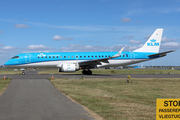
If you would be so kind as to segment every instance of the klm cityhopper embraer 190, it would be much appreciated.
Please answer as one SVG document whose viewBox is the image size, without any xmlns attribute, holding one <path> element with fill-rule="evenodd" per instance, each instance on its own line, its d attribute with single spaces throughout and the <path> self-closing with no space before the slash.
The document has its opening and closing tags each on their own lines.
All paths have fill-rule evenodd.
<svg viewBox="0 0 180 120">
<path fill-rule="evenodd" d="M 21 68 L 21 70 L 23 70 L 22 74 L 25 74 L 25 68 L 31 68 L 50 67 L 55 67 L 59 68 L 59 72 L 74 72 L 83 69 L 82 74 L 87 75 L 91 75 L 92 73 L 93 72 L 89 69 L 104 67 L 111 67 L 128 65 L 137 63 L 154 59 L 166 56 L 166 54 L 174 51 L 170 51 L 159 53 L 159 49 L 160 47 L 163 29 L 156 29 L 156 30 L 152 35 L 142 47 L 131 52 L 123 52 L 124 47 L 118 52 L 66 52 L 38 53 L 25 53 L 19 54 L 15 56 L 4 64 L 5 66 L 10 67 Z"/>
</svg>

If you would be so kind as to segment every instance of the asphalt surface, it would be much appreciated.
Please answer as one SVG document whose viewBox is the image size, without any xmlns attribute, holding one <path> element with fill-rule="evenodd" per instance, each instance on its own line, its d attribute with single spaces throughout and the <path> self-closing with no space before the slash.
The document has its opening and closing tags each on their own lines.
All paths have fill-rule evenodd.
<svg viewBox="0 0 180 120">
<path fill-rule="evenodd" d="M 83 78 L 93 78 L 91 79 L 96 78 L 127 78 L 127 75 L 131 75 L 131 78 L 180 78 L 180 74 L 105 74 L 107 75 L 101 74 L 95 74 L 93 75 L 83 75 Z M 6 77 L 14 79 L 43 79 L 50 78 L 53 76 L 51 75 L 37 75 L 35 74 L 31 75 L 25 74 L 27 75 L 5 75 L 6 76 Z M 69 79 L 73 78 L 77 79 L 82 77 L 82 75 L 80 74 L 76 75 L 78 74 L 75 75 L 71 74 L 64 74 L 60 75 L 53 75 L 54 78 L 71 78 Z M 3 75 L 0 75 L 0 78 L 3 78 L 4 76 L 4 75 Z"/>
<path fill-rule="evenodd" d="M 45 79 L 13 79 L 6 90 L 0 97 L 0 120 L 94 120 L 94 118 L 80 105 L 67 98 L 66 96 L 62 94 L 51 84 L 49 80 Z"/>
</svg>

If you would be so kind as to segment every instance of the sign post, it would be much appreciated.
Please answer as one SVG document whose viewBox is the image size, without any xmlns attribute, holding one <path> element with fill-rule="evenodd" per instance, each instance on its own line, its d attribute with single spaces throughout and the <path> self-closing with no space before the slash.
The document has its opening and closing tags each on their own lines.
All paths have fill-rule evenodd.
<svg viewBox="0 0 180 120">
<path fill-rule="evenodd" d="M 180 118 L 180 99 L 157 99 L 156 102 L 156 120 L 179 120 Z"/>
</svg>

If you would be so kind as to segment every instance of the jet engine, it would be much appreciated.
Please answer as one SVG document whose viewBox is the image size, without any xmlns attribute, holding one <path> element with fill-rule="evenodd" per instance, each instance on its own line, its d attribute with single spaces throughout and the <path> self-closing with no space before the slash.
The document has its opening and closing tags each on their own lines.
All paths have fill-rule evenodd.
<svg viewBox="0 0 180 120">
<path fill-rule="evenodd" d="M 79 70 L 79 65 L 77 64 L 62 64 L 60 68 L 59 67 L 59 72 L 74 72 L 78 70 Z"/>
</svg>

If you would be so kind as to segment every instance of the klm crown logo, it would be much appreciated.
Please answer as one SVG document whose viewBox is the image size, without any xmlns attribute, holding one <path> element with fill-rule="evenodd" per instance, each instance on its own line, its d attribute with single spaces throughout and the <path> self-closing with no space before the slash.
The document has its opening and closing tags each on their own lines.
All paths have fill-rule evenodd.
<svg viewBox="0 0 180 120">
<path fill-rule="evenodd" d="M 156 42 L 156 40 L 154 39 L 149 40 L 152 42 Z"/>
<path fill-rule="evenodd" d="M 148 46 L 159 46 L 159 42 L 156 42 L 156 39 L 151 39 L 150 41 L 152 42 L 148 42 L 147 45 Z"/>
</svg>

